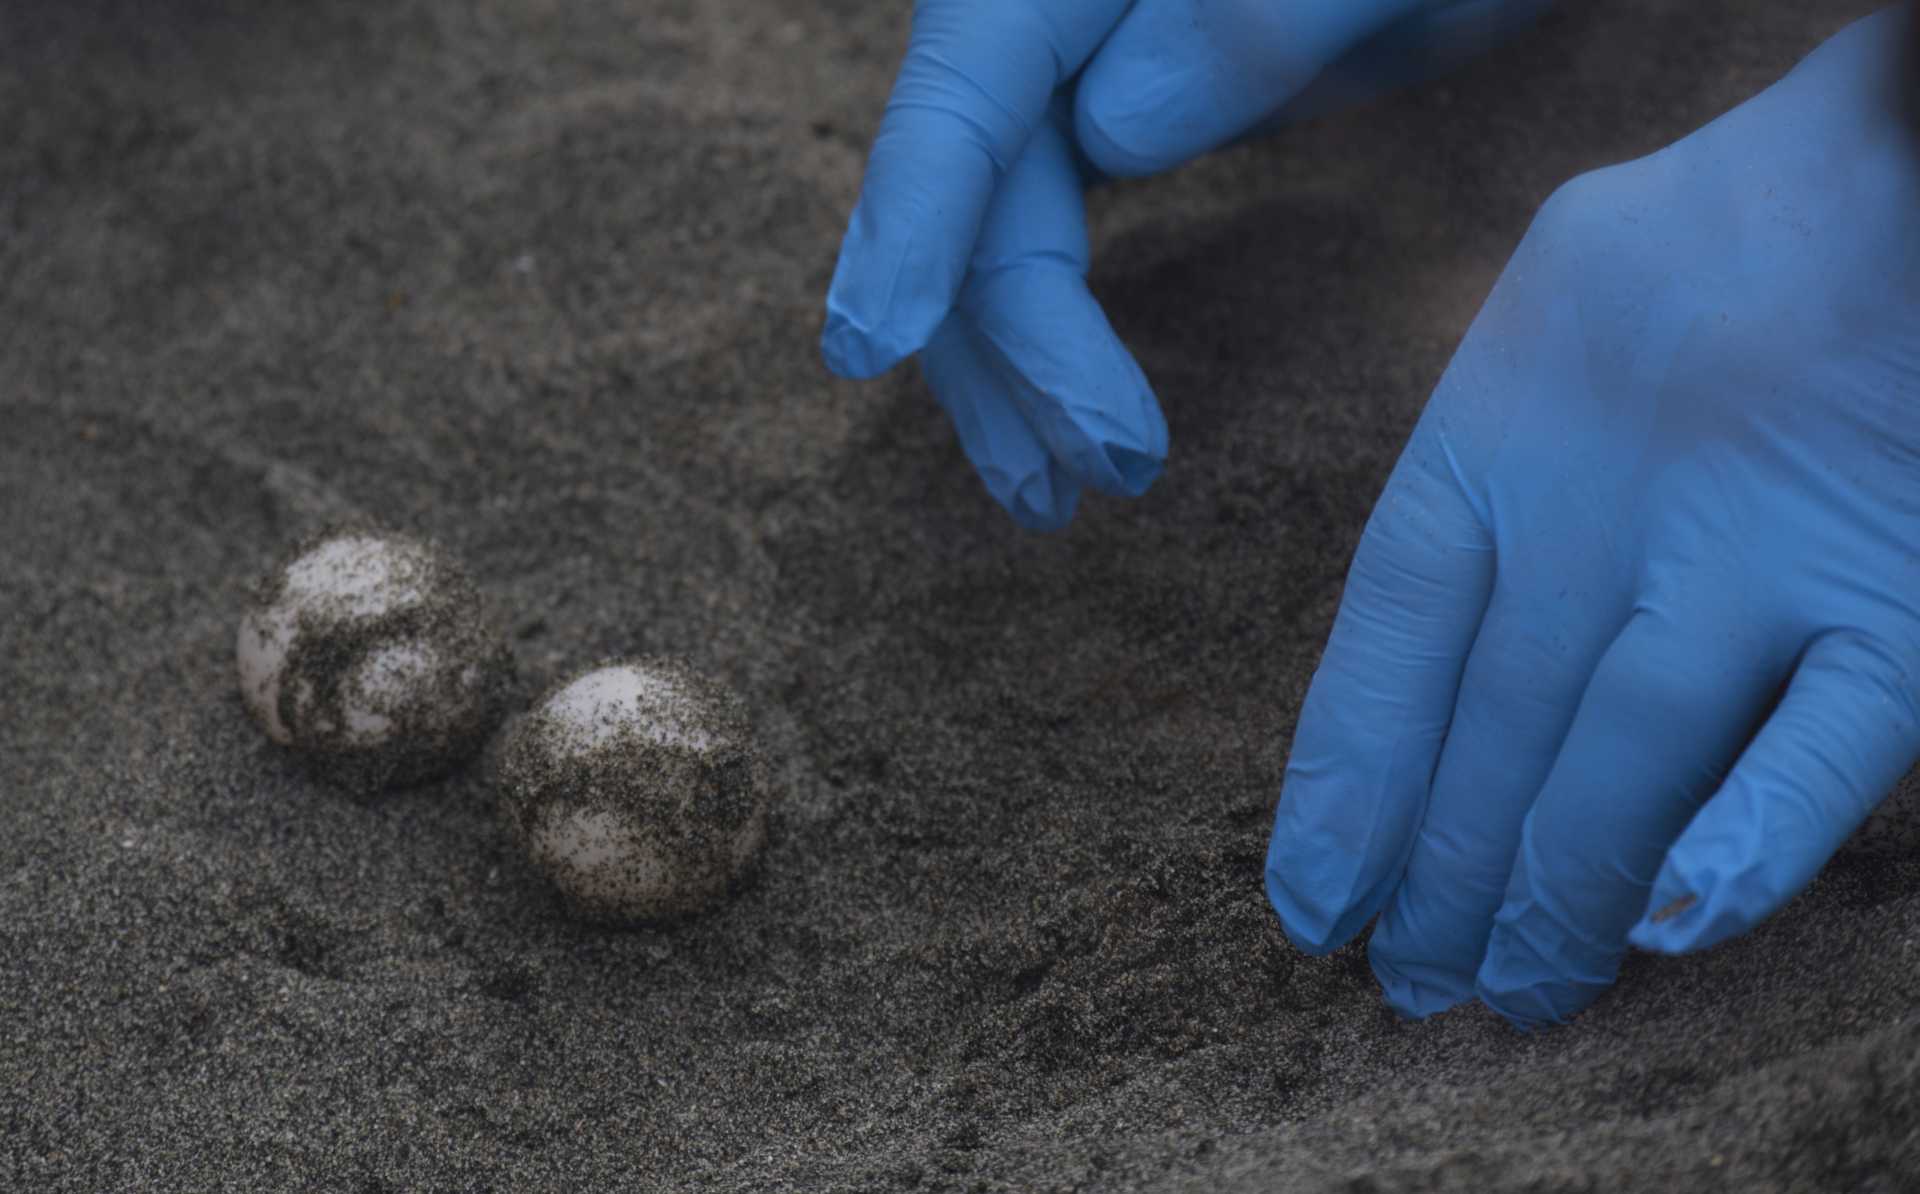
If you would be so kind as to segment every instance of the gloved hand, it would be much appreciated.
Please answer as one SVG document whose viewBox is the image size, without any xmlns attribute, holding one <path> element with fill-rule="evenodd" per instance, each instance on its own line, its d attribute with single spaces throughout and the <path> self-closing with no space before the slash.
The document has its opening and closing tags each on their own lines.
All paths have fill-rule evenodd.
<svg viewBox="0 0 1920 1194">
<path fill-rule="evenodd" d="M 1902 116 L 1907 13 L 1888 11 L 1843 30 L 1773 88 L 1660 154 L 1578 178 L 1546 203 L 1436 389 L 1368 522 L 1293 744 L 1267 862 L 1267 891 L 1292 941 L 1315 954 L 1340 946 L 1380 912 L 1369 955 L 1391 1006 L 1416 1017 L 1477 997 L 1523 1028 L 1564 1020 L 1611 984 L 1627 945 L 1673 953 L 1705 948 L 1751 928 L 1799 891 L 1920 755 L 1920 152 Z"/>
<path fill-rule="evenodd" d="M 1052 530 L 1070 521 L 1083 486 L 1138 496 L 1159 474 L 1167 449 L 1167 428 L 1151 388 L 1084 285 L 1090 255 L 1081 194 L 1099 174 L 1134 175 L 1165 169 L 1265 124 L 1326 109 L 1442 70 L 1532 19 L 1544 0 L 918 0 L 909 50 L 881 126 L 831 286 L 822 350 L 831 369 L 847 377 L 874 377 L 914 352 L 988 489 L 1025 527 Z"/>
</svg>

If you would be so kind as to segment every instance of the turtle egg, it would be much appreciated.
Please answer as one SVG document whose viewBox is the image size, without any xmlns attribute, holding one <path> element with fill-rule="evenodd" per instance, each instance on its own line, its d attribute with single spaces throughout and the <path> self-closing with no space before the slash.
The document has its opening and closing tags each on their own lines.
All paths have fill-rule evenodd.
<svg viewBox="0 0 1920 1194">
<path fill-rule="evenodd" d="M 443 550 L 421 540 L 381 529 L 360 526 L 333 529 L 307 542 L 263 579 L 241 620 L 236 644 L 240 690 L 252 716 L 270 738 L 309 760 L 330 781 L 361 791 L 400 786 L 446 772 L 474 753 L 499 718 L 512 673 L 511 657 L 471 580 Z"/>
<path fill-rule="evenodd" d="M 586 671 L 552 688 L 507 735 L 499 760 L 502 813 L 536 868 L 552 882 L 570 912 L 582 919 L 615 925 L 664 920 L 705 910 L 721 902 L 754 862 L 766 838 L 767 787 L 741 702 L 722 686 L 680 663 L 654 660 L 608 664 Z"/>
</svg>

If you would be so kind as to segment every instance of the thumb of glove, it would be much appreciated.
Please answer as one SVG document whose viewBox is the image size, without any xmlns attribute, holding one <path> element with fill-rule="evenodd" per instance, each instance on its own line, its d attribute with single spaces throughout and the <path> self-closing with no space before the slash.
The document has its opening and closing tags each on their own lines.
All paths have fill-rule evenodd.
<svg viewBox="0 0 1920 1194">
<path fill-rule="evenodd" d="M 1112 176 L 1138 176 L 1168 169 L 1249 133 L 1278 114 L 1291 118 L 1331 110 L 1444 72 L 1533 22 L 1552 0 L 1141 0 L 1122 21 L 1083 73 L 1076 96 L 1075 136 L 1094 166 Z"/>
</svg>

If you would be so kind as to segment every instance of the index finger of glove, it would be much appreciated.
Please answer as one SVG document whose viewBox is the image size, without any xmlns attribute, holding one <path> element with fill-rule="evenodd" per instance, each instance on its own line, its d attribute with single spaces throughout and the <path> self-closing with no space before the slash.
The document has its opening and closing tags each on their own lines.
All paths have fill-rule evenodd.
<svg viewBox="0 0 1920 1194">
<path fill-rule="evenodd" d="M 910 45 L 871 153 L 858 205 L 850 222 L 831 287 L 823 346 L 830 367 L 847 376 L 874 376 L 921 348 L 948 314 L 961 286 L 987 207 L 1002 176 L 1019 158 L 1057 88 L 1080 69 L 1124 13 L 1129 0 L 922 0 L 916 8 Z"/>
</svg>

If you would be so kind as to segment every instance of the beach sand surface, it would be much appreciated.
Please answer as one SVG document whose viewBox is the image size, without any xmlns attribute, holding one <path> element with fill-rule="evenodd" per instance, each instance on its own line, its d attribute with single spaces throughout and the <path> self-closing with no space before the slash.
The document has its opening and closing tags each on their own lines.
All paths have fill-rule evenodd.
<svg viewBox="0 0 1920 1194">
<path fill-rule="evenodd" d="M 1316 960 L 1289 947 L 1263 899 L 1260 864 L 1295 720 L 1370 505 L 1447 358 L 1544 197 L 1580 171 L 1654 151 L 1753 94 L 1870 4 L 1735 0 L 1570 4 L 1513 44 L 1442 83 L 1094 196 L 1095 289 L 1159 390 L 1174 442 L 1167 474 L 1142 501 L 1089 500 L 1064 534 L 1022 534 L 989 502 L 912 369 L 863 385 L 830 378 L 814 347 L 837 242 L 906 32 L 906 4 L 692 0 L 21 0 L 0 7 L 0 1190 L 61 1191 L 1890 1191 L 1920 1189 L 1920 796 L 1911 780 L 1802 898 L 1757 933 L 1696 957 L 1629 957 L 1617 987 L 1564 1030 L 1524 1036 L 1476 1006 L 1412 1024 L 1385 1010 L 1359 944 Z M 678 926 L 615 932 L 572 924 L 503 831 L 485 766 L 375 800 L 330 791 L 249 723 L 233 678 L 233 638 L 249 582 L 300 535 L 357 516 L 433 536 L 465 561 L 511 636 L 520 709 L 552 680 L 603 657 L 674 654 L 735 687 L 754 714 L 776 795 L 764 866 L 723 911 Z"/>
</svg>

